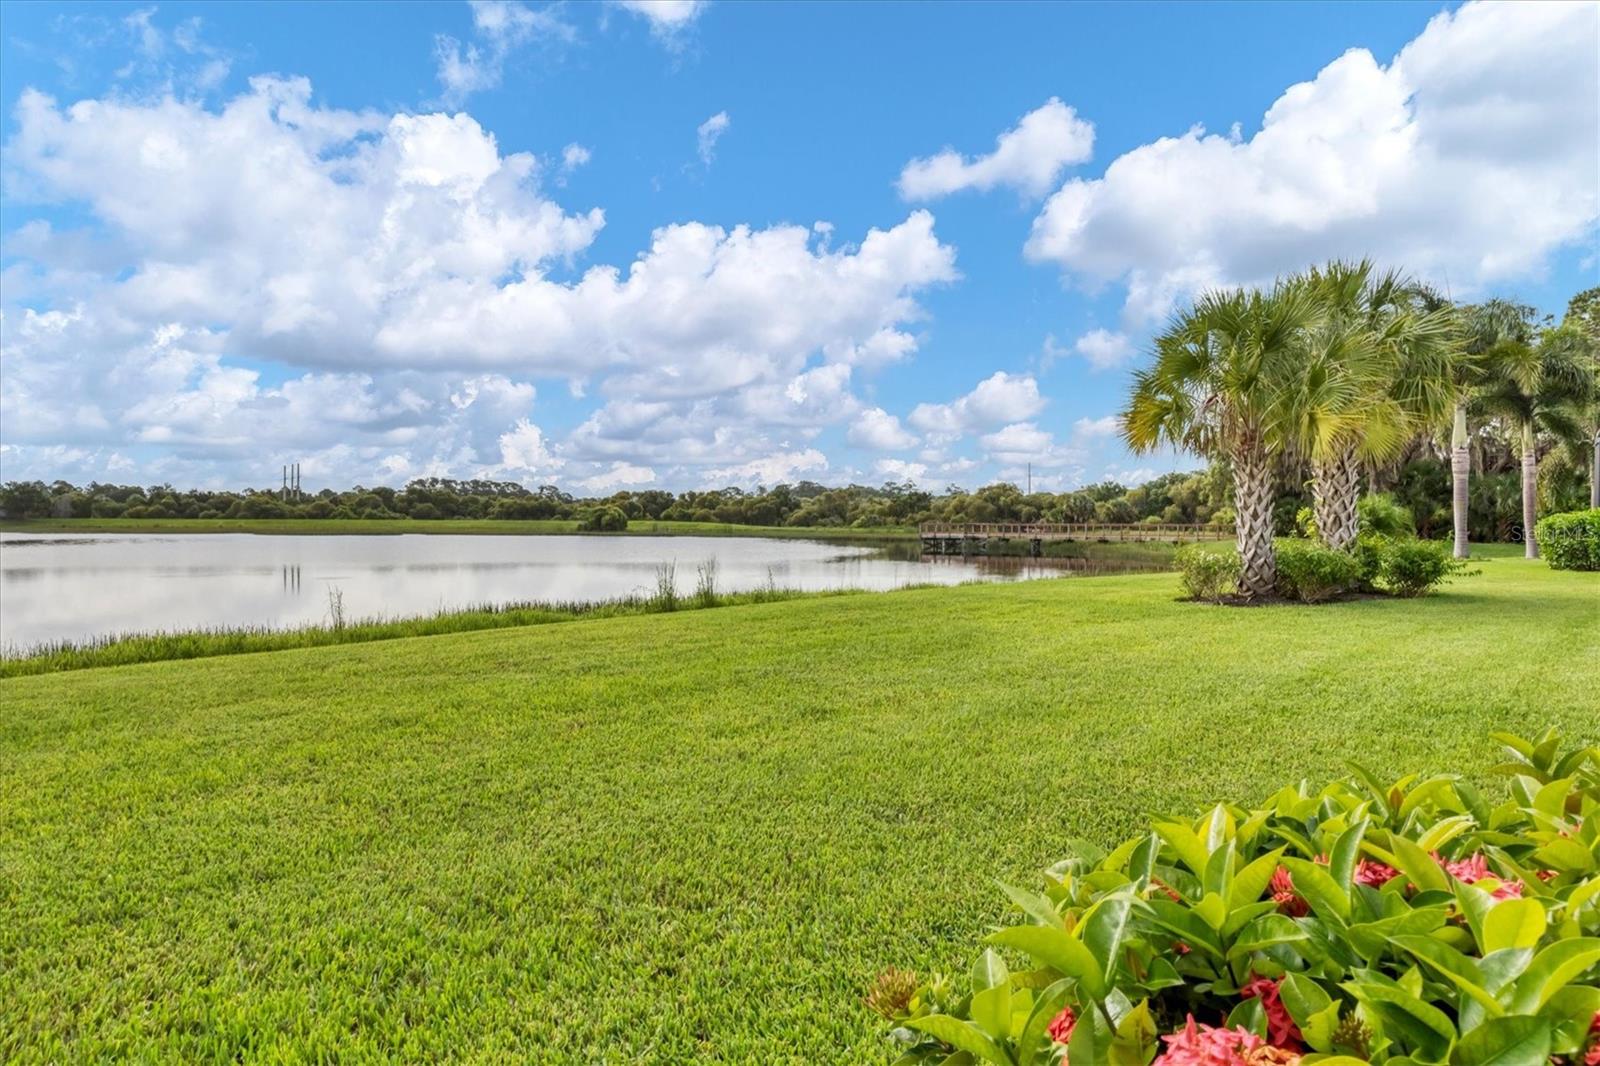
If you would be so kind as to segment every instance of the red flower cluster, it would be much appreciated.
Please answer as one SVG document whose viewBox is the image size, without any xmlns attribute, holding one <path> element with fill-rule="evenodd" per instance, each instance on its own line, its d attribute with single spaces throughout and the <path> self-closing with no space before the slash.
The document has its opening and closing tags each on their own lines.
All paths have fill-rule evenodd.
<svg viewBox="0 0 1600 1066">
<path fill-rule="evenodd" d="M 1273 875 L 1269 883 L 1271 898 L 1277 905 L 1279 911 L 1291 917 L 1302 917 L 1308 914 L 1310 910 L 1308 902 L 1295 891 L 1292 876 L 1286 868 L 1279 866 Z"/>
<path fill-rule="evenodd" d="M 1261 1001 L 1267 1020 L 1269 1042 L 1275 1046 L 1291 1049 L 1299 1048 L 1303 1036 L 1280 998 L 1279 982 L 1263 977 L 1256 977 L 1241 989 L 1242 998 L 1257 998 Z"/>
<path fill-rule="evenodd" d="M 1590 1045 L 1583 1060 L 1583 1066 L 1600 1066 L 1600 1012 L 1597 1012 L 1592 1020 L 1589 1032 Z"/>
<path fill-rule="evenodd" d="M 1386 883 L 1399 875 L 1399 871 L 1385 864 L 1361 858 L 1356 865 L 1353 876 L 1356 883 L 1379 889 Z"/>
<path fill-rule="evenodd" d="M 1071 1008 L 1067 1006 L 1048 1024 L 1047 1033 L 1054 1042 L 1060 1044 L 1067 1044 L 1070 1040 L 1077 1019 Z M 1062 1066 L 1066 1066 L 1066 1059 L 1062 1058 Z"/>
<path fill-rule="evenodd" d="M 1494 899 L 1521 898 L 1523 887 L 1520 881 L 1503 879 L 1489 868 L 1485 857 L 1480 852 L 1464 860 L 1450 861 L 1435 853 L 1433 857 L 1450 875 L 1465 884 L 1474 884 L 1485 879 L 1492 879 L 1500 883 L 1490 892 Z"/>
<path fill-rule="evenodd" d="M 1150 1066 L 1295 1066 L 1301 1059 L 1300 1053 L 1272 1046 L 1244 1027 L 1224 1028 L 1200 1024 L 1190 1015 L 1184 1030 L 1161 1037 L 1167 1044 L 1166 1050 Z"/>
</svg>

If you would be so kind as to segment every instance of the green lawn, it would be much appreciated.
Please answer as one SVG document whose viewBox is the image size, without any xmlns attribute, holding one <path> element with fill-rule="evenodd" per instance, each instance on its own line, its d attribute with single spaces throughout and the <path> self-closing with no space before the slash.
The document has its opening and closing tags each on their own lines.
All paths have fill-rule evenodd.
<svg viewBox="0 0 1600 1066">
<path fill-rule="evenodd" d="M 186 519 L 119 518 L 113 519 L 48 519 L 0 520 L 0 531 L 16 533 L 187 533 L 329 534 L 391 535 L 411 533 L 514 535 L 578 534 L 577 520 L 409 519 Z M 916 529 L 909 527 L 852 528 L 848 527 L 783 527 L 640 519 L 631 523 L 625 534 L 592 534 L 597 535 L 749 536 L 831 540 L 876 540 L 915 537 Z"/>
<path fill-rule="evenodd" d="M 1417 601 L 1366 600 L 1323 607 L 1217 608 L 1174 602 L 1176 578 L 1161 574 L 905 591 L 94 670 L 0 681 L 0 1060 L 351 1061 L 885 1063 L 888 1049 L 859 997 L 879 967 L 964 968 L 984 927 L 1005 914 L 993 878 L 1029 882 L 1072 835 L 1110 842 L 1148 811 L 1188 811 L 1219 796 L 1258 799 L 1284 780 L 1331 775 L 1350 757 L 1391 775 L 1405 768 L 1478 771 L 1493 759 L 1485 731 L 1558 725 L 1580 740 L 1599 741 L 1600 578 L 1498 556 L 1441 595 Z"/>
</svg>

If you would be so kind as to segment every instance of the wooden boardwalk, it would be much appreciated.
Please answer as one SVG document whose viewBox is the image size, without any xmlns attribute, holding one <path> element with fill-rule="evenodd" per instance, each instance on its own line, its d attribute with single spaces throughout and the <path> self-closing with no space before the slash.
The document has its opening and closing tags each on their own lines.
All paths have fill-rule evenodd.
<svg viewBox="0 0 1600 1066">
<path fill-rule="evenodd" d="M 1208 525 L 1180 524 L 1033 523 L 987 523 L 965 524 L 925 523 L 918 527 L 924 554 L 988 555 L 991 544 L 1004 544 L 1016 539 L 1028 542 L 1031 556 L 1042 556 L 1044 543 L 1052 541 L 1072 541 L 1102 543 L 1187 543 L 1231 540 L 1234 536 L 1233 528 Z"/>
</svg>

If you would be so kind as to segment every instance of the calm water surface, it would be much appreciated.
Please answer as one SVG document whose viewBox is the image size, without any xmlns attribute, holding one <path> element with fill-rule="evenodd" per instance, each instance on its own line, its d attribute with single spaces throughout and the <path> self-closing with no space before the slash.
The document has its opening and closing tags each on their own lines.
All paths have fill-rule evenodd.
<svg viewBox="0 0 1600 1066">
<path fill-rule="evenodd" d="M 695 586 L 697 567 L 714 558 L 719 592 L 748 590 L 769 584 L 788 589 L 888 589 L 909 584 L 1023 579 L 1068 573 L 1062 563 L 1015 560 L 918 559 L 915 544 L 892 549 L 757 538 L 438 535 L 50 534 L 0 534 L 0 644 L 17 651 L 45 642 L 125 633 L 235 626 L 287 626 L 328 622 L 330 590 L 341 594 L 346 619 L 413 616 L 484 603 L 610 599 L 651 591 L 661 565 L 675 563 L 677 587 L 687 595 Z"/>
</svg>

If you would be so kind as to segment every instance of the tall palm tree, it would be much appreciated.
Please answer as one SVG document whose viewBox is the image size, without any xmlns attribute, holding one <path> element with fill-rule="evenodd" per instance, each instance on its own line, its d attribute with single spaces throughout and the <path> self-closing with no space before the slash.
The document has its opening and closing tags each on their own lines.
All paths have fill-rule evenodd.
<svg viewBox="0 0 1600 1066">
<path fill-rule="evenodd" d="M 1590 400 L 1593 387 L 1588 340 L 1579 329 L 1567 326 L 1544 330 L 1534 341 L 1504 339 L 1484 353 L 1489 380 L 1479 396 L 1484 409 L 1507 420 L 1520 435 L 1523 529 L 1526 558 L 1540 557 L 1534 530 L 1537 519 L 1537 471 L 1539 435 L 1541 431 L 1561 442 L 1573 442 L 1583 438 L 1581 410 Z"/>
<path fill-rule="evenodd" d="M 1581 330 L 1588 341 L 1590 366 L 1593 377 L 1593 387 L 1590 401 L 1584 412 L 1584 422 L 1588 436 L 1587 445 L 1592 454 L 1587 458 L 1590 464 L 1590 507 L 1600 509 L 1600 287 L 1594 287 L 1576 294 L 1569 302 L 1562 324 Z"/>
<path fill-rule="evenodd" d="M 1532 344 L 1534 308 L 1500 299 L 1493 299 L 1480 304 L 1456 309 L 1457 338 L 1453 370 L 1455 394 L 1451 440 L 1452 510 L 1454 530 L 1454 557 L 1464 559 L 1469 556 L 1469 480 L 1472 461 L 1468 416 L 1479 392 L 1489 384 L 1491 373 L 1485 354 L 1497 345 L 1507 341 Z M 1434 307 L 1449 307 L 1437 294 L 1426 294 L 1423 301 Z"/>
<path fill-rule="evenodd" d="M 1272 544 L 1273 460 L 1283 449 L 1271 417 L 1272 405 L 1304 331 L 1315 321 L 1317 307 L 1303 286 L 1279 284 L 1269 292 L 1222 291 L 1204 294 L 1155 341 L 1156 362 L 1136 375 L 1134 391 L 1121 417 L 1123 437 L 1134 452 L 1148 452 L 1164 444 L 1229 463 L 1233 471 L 1237 544 L 1242 563 L 1241 592 L 1250 599 L 1271 594 L 1277 578 Z"/>
<path fill-rule="evenodd" d="M 1359 530 L 1358 505 L 1362 465 L 1394 460 L 1416 436 L 1441 421 L 1453 401 L 1451 315 L 1444 309 L 1427 310 L 1420 288 L 1398 271 L 1378 272 L 1369 260 L 1333 263 L 1310 271 L 1303 280 L 1321 310 L 1318 320 L 1304 335 L 1300 365 L 1275 407 L 1285 435 L 1312 460 L 1315 519 L 1319 535 L 1331 547 L 1345 551 L 1354 545 Z"/>
</svg>

